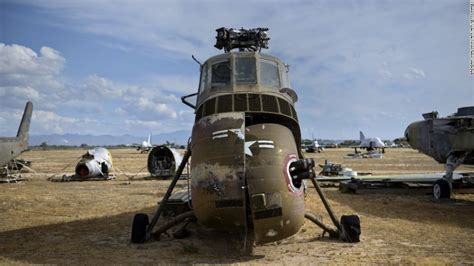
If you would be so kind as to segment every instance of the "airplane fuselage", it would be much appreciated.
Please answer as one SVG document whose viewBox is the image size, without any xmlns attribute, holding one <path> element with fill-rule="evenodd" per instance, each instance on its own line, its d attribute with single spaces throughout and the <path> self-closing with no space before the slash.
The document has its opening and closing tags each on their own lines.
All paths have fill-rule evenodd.
<svg viewBox="0 0 474 266">
<path fill-rule="evenodd" d="M 5 165 L 13 159 L 20 155 L 23 151 L 27 149 L 27 145 L 18 138 L 13 137 L 11 138 L 4 137 L 0 138 L 0 167 Z"/>
</svg>

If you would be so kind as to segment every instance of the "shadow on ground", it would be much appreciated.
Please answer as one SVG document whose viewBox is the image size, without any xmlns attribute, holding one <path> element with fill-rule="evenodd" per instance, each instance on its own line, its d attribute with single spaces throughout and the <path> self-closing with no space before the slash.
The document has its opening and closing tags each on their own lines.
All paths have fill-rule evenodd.
<svg viewBox="0 0 474 266">
<path fill-rule="evenodd" d="M 97 263 L 208 263 L 236 263 L 250 261 L 264 256 L 244 255 L 241 237 L 203 229 L 196 225 L 191 227 L 191 237 L 184 239 L 175 239 L 171 237 L 162 236 L 161 240 L 140 245 L 130 244 L 129 240 L 132 220 L 135 213 L 125 213 L 114 216 L 97 218 L 43 226 L 39 226 L 4 232 L 0 232 L 0 253 L 4 258 L 26 263 L 43 264 L 51 264 L 78 263 L 82 264 Z M 149 214 L 153 213 L 154 207 L 140 211 Z"/>
</svg>

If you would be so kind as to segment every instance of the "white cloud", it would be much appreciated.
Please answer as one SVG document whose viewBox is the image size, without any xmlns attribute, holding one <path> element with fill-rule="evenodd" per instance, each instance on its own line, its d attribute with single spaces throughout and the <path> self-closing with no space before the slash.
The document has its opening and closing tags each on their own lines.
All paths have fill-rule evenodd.
<svg viewBox="0 0 474 266">
<path fill-rule="evenodd" d="M 142 1 L 137 2 L 121 1 L 32 1 L 52 23 L 67 30 L 74 30 L 87 34 L 103 44 L 129 53 L 143 53 L 157 58 L 158 66 L 164 57 L 177 62 L 194 54 L 203 61 L 207 57 L 219 52 L 212 47 L 214 40 L 214 29 L 221 26 L 240 27 L 268 26 L 271 39 L 269 52 L 280 57 L 290 64 L 292 82 L 301 99 L 297 106 L 303 128 L 324 125 L 319 133 L 324 137 L 346 137 L 358 134 L 349 133 L 347 129 L 379 126 L 381 135 L 395 137 L 402 134 L 405 126 L 425 111 L 438 110 L 442 113 L 452 113 L 461 105 L 472 105 L 474 93 L 468 71 L 467 31 L 468 17 L 465 1 L 399 1 L 395 4 L 389 1 L 376 1 L 356 2 L 340 1 L 280 2 L 271 4 L 267 2 L 206 2 L 170 1 L 164 2 Z M 123 119 L 146 121 L 162 120 L 163 124 L 182 121 L 192 122 L 192 117 L 179 102 L 179 95 L 195 92 L 197 75 L 190 77 L 180 72 L 179 66 L 173 71 L 161 67 L 155 78 L 139 84 L 130 84 L 91 73 L 88 78 L 66 88 L 62 94 L 57 92 L 64 84 L 59 76 L 66 60 L 56 50 L 41 49 L 39 55 L 27 47 L 9 47 L 14 50 L 16 71 L 10 72 L 8 85 L 35 89 L 42 100 L 43 93 L 59 102 L 66 97 L 83 98 L 84 101 L 107 105 L 110 113 Z M 56 93 L 45 94 L 45 88 L 56 87 Z M 33 72 L 51 78 L 33 79 Z M 45 65 L 42 73 L 34 65 Z M 23 59 L 36 63 L 23 65 Z M 0 58 L 0 73 L 4 69 Z M 0 88 L 0 95 L 8 93 Z M 69 87 L 81 89 L 76 91 Z"/>
</svg>

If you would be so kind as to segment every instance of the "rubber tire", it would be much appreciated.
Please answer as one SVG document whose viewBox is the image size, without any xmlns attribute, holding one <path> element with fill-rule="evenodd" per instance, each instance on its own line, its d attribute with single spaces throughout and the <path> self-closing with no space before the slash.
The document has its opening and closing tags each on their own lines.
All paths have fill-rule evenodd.
<svg viewBox="0 0 474 266">
<path fill-rule="evenodd" d="M 147 214 L 141 213 L 139 213 L 134 216 L 132 227 L 131 238 L 131 242 L 133 243 L 140 244 L 145 242 L 146 240 L 146 236 L 147 228 L 149 224 L 149 219 Z"/>
<path fill-rule="evenodd" d="M 437 180 L 433 187 L 433 197 L 436 199 L 450 198 L 451 194 L 451 189 L 450 185 L 448 181 L 444 179 L 440 179 L 438 180 Z"/>
<path fill-rule="evenodd" d="M 359 216 L 355 215 L 343 215 L 341 218 L 341 224 L 346 234 L 346 238 L 345 241 L 350 242 L 360 242 L 360 233 L 361 235 L 360 221 Z"/>
</svg>

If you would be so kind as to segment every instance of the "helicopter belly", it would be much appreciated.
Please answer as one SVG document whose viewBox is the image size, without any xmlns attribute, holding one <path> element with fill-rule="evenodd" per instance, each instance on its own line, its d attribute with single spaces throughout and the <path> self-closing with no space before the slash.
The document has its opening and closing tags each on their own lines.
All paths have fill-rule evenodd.
<svg viewBox="0 0 474 266">
<path fill-rule="evenodd" d="M 293 135 L 289 129 L 283 126 L 276 124 L 258 124 L 246 128 L 246 141 L 247 145 L 245 166 L 250 205 L 250 209 L 253 225 L 256 243 L 261 244 L 275 241 L 283 239 L 296 233 L 302 225 L 304 220 L 304 205 L 303 184 L 293 184 L 287 168 L 291 162 L 297 159 L 297 149 Z"/>
<path fill-rule="evenodd" d="M 192 151 L 191 170 L 193 210 L 200 224 L 212 228 L 227 230 L 234 230 L 245 229 L 246 224 L 244 203 L 245 199 L 244 140 L 244 113 L 223 113 L 205 117 L 194 125 L 192 137 Z"/>
<path fill-rule="evenodd" d="M 245 127 L 244 113 L 225 113 L 208 116 L 202 119 L 193 127 L 191 172 L 193 208 L 199 223 L 210 228 L 235 231 L 253 228 L 256 243 L 260 244 L 285 238 L 296 233 L 303 224 L 304 216 L 304 197 L 302 184 L 293 184 L 288 169 L 290 163 L 298 159 L 298 152 L 292 132 L 286 127 L 276 124 L 259 124 Z"/>
</svg>

